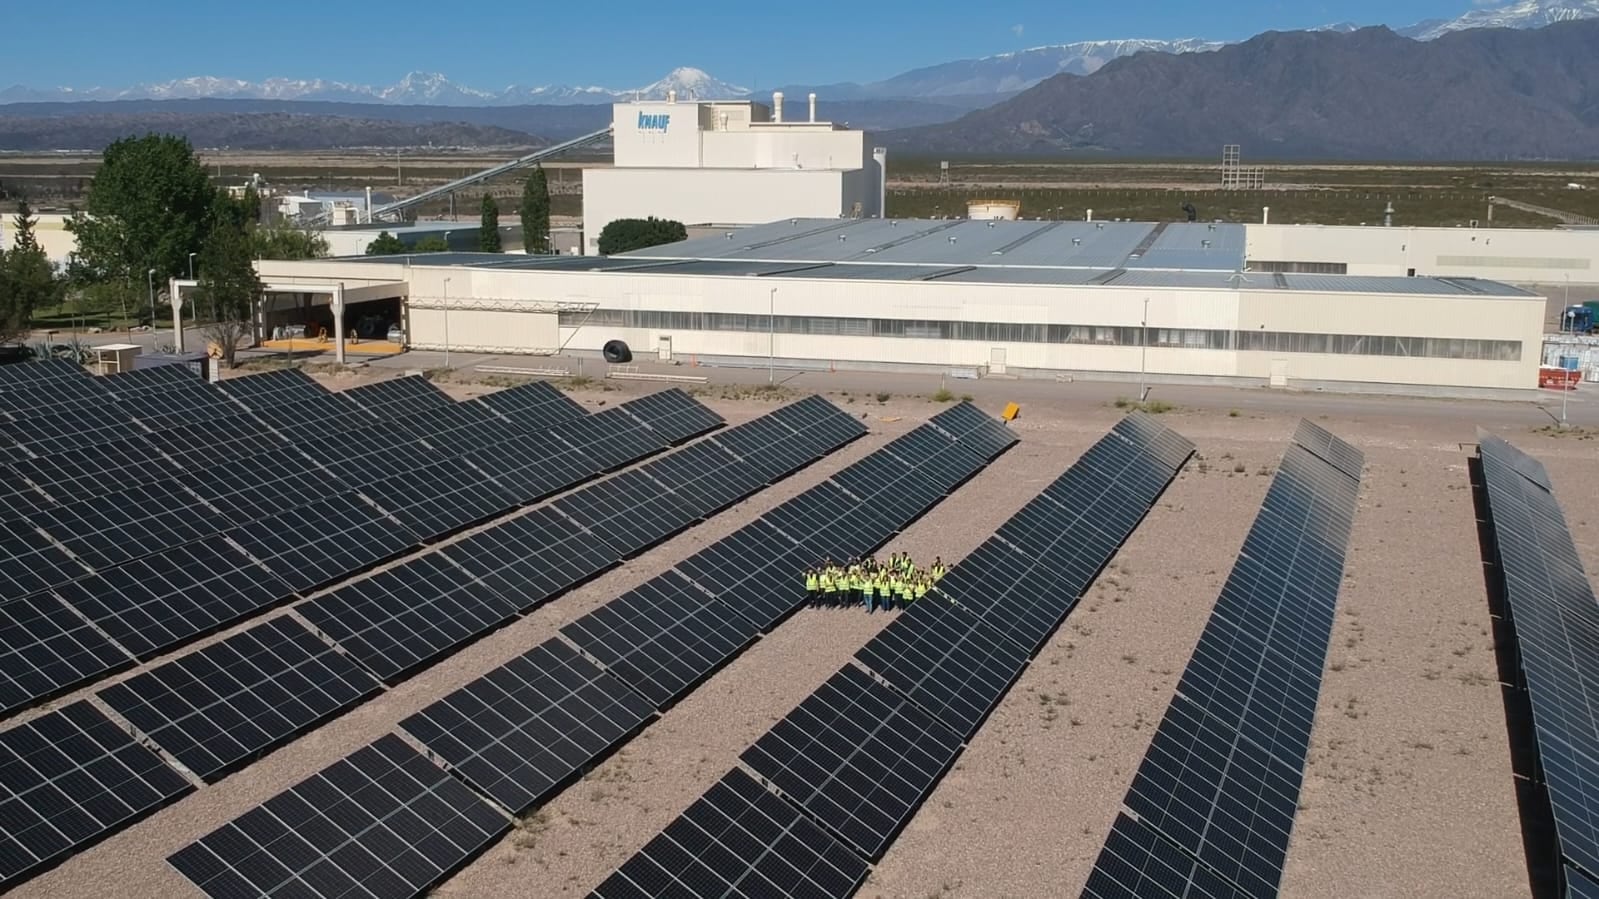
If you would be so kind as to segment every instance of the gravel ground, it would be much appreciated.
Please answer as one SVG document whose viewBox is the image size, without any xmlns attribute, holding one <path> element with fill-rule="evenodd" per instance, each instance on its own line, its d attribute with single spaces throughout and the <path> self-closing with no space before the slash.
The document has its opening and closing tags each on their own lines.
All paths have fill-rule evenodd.
<svg viewBox="0 0 1599 899">
<path fill-rule="evenodd" d="M 1283 891 L 1289 897 L 1426 895 L 1505 897 L 1529 893 L 1461 442 L 1483 421 L 1548 463 L 1584 559 L 1599 566 L 1599 522 L 1592 511 L 1599 465 L 1592 442 L 1533 435 L 1537 415 L 1520 406 L 1318 396 L 1297 401 L 1262 391 L 1193 390 L 1194 402 L 1163 418 L 1201 448 L 1079 607 L 1035 660 L 872 874 L 861 895 L 871 897 L 1033 897 L 1078 894 L 1250 525 L 1299 411 L 1365 449 L 1368 464 Z M 593 888 L 732 766 L 742 751 L 849 659 L 890 618 L 808 609 L 782 624 L 436 891 L 447 896 L 578 896 Z M 163 859 L 177 849 L 397 725 L 398 720 L 550 636 L 563 624 L 626 591 L 910 428 L 939 407 L 902 395 L 870 410 L 872 435 L 478 642 L 235 774 L 16 888 L 17 897 L 131 897 L 196 895 Z M 1107 429 L 1118 415 L 1094 389 L 1025 387 L 1020 443 L 887 547 L 952 562 L 974 548 Z M 712 395 L 705 400 L 735 424 L 768 410 L 769 403 Z M 651 387 L 577 394 L 586 404 L 614 403 Z M 984 383 L 971 388 L 990 409 L 1012 388 Z M 483 389 L 451 384 L 458 397 Z M 868 407 L 833 397 L 852 412 Z"/>
</svg>

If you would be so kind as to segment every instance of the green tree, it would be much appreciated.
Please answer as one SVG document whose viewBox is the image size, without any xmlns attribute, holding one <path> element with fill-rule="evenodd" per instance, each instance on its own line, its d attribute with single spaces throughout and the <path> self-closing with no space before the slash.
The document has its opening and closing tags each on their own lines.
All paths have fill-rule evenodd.
<svg viewBox="0 0 1599 899">
<path fill-rule="evenodd" d="M 652 216 L 646 219 L 618 219 L 606 224 L 599 235 L 598 248 L 601 255 L 611 255 L 686 240 L 687 235 L 685 226 L 679 222 L 661 219 Z"/>
<path fill-rule="evenodd" d="M 450 248 L 444 237 L 437 235 L 429 235 L 420 239 L 411 247 L 410 251 L 418 254 L 443 252 L 447 252 Z"/>
<path fill-rule="evenodd" d="M 499 231 L 499 211 L 497 203 L 492 195 L 486 194 L 482 198 L 481 211 L 481 222 L 479 233 L 478 248 L 480 252 L 493 253 L 502 253 L 502 243 Z"/>
<path fill-rule="evenodd" d="M 548 238 L 550 227 L 550 200 L 546 175 L 541 166 L 535 165 L 525 181 L 519 210 L 525 251 L 530 254 L 549 253 Z"/>
<path fill-rule="evenodd" d="M 327 240 L 320 232 L 296 227 L 286 222 L 281 221 L 275 224 L 254 226 L 249 229 L 252 256 L 257 259 L 286 260 L 300 260 L 322 258 L 328 256 L 329 248 Z"/>
<path fill-rule="evenodd" d="M 198 289 L 200 296 L 213 308 L 212 320 L 201 329 L 204 334 L 217 348 L 225 366 L 231 369 L 235 365 L 237 351 L 245 338 L 253 333 L 257 300 L 263 288 L 252 263 L 250 237 L 247 228 L 220 215 L 212 226 L 201 255 Z"/>
<path fill-rule="evenodd" d="M 398 255 L 407 252 L 407 248 L 403 241 L 384 230 L 367 246 L 366 255 L 373 256 L 379 256 Z"/>
<path fill-rule="evenodd" d="M 77 237 L 79 276 L 94 282 L 120 281 L 125 284 L 143 284 L 152 268 L 158 281 L 187 272 L 188 253 L 202 249 L 218 193 L 185 138 L 152 134 L 113 142 L 103 153 L 102 162 L 89 187 L 85 212 L 75 215 L 66 227 Z"/>
<path fill-rule="evenodd" d="M 22 201 L 13 220 L 14 236 L 12 248 L 0 262 L 0 340 L 11 341 L 26 333 L 34 310 L 58 304 L 62 296 L 63 285 L 47 255 L 38 242 L 35 232 L 36 219 L 26 201 Z"/>
</svg>

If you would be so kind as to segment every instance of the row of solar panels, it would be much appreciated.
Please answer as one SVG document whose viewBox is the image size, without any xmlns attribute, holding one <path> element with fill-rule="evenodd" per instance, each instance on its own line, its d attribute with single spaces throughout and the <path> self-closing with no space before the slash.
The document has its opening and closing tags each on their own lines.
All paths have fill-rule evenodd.
<svg viewBox="0 0 1599 899">
<path fill-rule="evenodd" d="M 1277 895 L 1297 807 L 1363 465 L 1360 451 L 1308 421 L 1299 426 L 1159 727 L 1088 881 L 1084 895 L 1098 899 L 1154 899 L 1198 897 L 1265 899 Z"/>
<path fill-rule="evenodd" d="M 1514 634 L 1521 673 L 1530 707 L 1540 770 L 1547 794 L 1566 897 L 1599 896 L 1599 717 L 1599 605 L 1543 465 L 1494 435 L 1479 431 L 1479 457 L 1500 581 Z"/>
<path fill-rule="evenodd" d="M 1193 451 L 1187 440 L 1140 414 L 1124 420 L 977 550 L 950 570 L 929 599 L 915 603 L 869 643 L 842 669 L 740 756 L 745 766 L 778 791 L 770 792 L 742 769 L 734 769 L 595 890 L 596 899 L 637 899 L 641 897 L 850 896 L 933 789 L 1042 644 L 1147 512 Z"/>
<path fill-rule="evenodd" d="M 59 518 L 57 541 L 35 531 L 36 549 L 0 563 L 0 571 L 27 572 L 26 596 L 0 605 L 11 624 L 0 632 L 0 711 L 12 710 L 161 652 L 222 626 L 421 545 L 557 492 L 721 424 L 721 418 L 679 390 L 654 394 L 590 415 L 545 383 L 513 388 L 509 402 L 533 401 L 528 410 L 511 412 L 522 424 L 484 408 L 482 421 L 454 447 L 431 414 L 403 417 L 379 426 L 418 435 L 365 454 L 361 460 L 383 470 L 382 478 L 353 490 L 294 444 L 212 470 L 179 474 L 168 483 L 199 495 L 157 511 L 158 518 L 133 519 L 142 507 L 109 505 L 98 531 L 77 517 Z M 385 383 L 422 385 L 404 390 L 437 391 L 420 377 Z M 373 428 L 345 432 L 357 446 Z"/>
<path fill-rule="evenodd" d="M 921 426 L 662 575 L 562 629 L 564 636 L 605 663 L 600 667 L 560 638 L 551 639 L 401 722 L 401 727 L 447 763 L 457 777 L 501 806 L 498 811 L 391 734 L 171 856 L 171 864 L 211 896 L 312 894 L 399 897 L 419 894 L 509 829 L 511 815 L 542 802 L 804 601 L 797 574 L 809 563 L 871 552 L 1015 441 L 1006 429 L 967 406 L 950 410 L 941 424 Z M 853 483 L 861 494 L 839 488 L 837 480 Z"/>
<path fill-rule="evenodd" d="M 340 640 L 342 652 L 285 615 L 101 691 L 99 698 L 197 776 L 211 781 L 377 692 L 400 675 L 619 561 L 629 551 L 607 545 L 604 538 L 546 507 L 298 607 L 301 614 Z M 0 734 L 0 817 L 16 825 L 9 836 L 0 834 L 0 884 L 18 878 L 188 791 L 190 785 L 108 721 L 88 702 L 81 702 Z M 695 478 L 676 496 L 683 507 L 709 515 L 708 501 L 726 505 L 836 449 L 865 432 L 858 422 L 819 398 L 810 397 L 685 449 L 694 460 L 708 445 L 733 461 L 698 473 L 719 482 L 713 495 L 695 489 Z M 38 739 L 69 724 L 96 735 L 92 742 Z M 673 455 L 651 462 L 642 469 L 667 476 L 684 471 Z M 604 480 L 566 499 L 607 489 Z M 726 483 L 744 485 L 731 493 Z"/>
</svg>

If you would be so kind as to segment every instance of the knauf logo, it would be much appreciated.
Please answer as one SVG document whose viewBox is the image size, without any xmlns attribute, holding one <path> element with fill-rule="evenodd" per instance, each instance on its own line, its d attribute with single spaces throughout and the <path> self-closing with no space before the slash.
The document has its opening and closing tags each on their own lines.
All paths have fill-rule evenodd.
<svg viewBox="0 0 1599 899">
<path fill-rule="evenodd" d="M 638 129 L 642 131 L 658 131 L 663 132 L 667 130 L 670 118 L 670 114 L 654 114 L 638 113 Z"/>
</svg>

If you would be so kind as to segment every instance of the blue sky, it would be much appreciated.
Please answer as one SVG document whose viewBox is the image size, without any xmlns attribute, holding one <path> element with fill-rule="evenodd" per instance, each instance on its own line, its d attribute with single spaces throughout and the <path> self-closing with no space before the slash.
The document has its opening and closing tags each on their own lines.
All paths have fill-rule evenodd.
<svg viewBox="0 0 1599 899">
<path fill-rule="evenodd" d="M 730 82 L 752 87 L 880 79 L 920 65 L 1074 40 L 1138 37 L 1240 39 L 1267 29 L 1287 30 L 1340 21 L 1401 25 L 1432 17 L 1455 17 L 1470 8 L 1473 0 L 1395 0 L 1328 3 L 1257 0 L 1139 0 L 1133 3 L 1026 0 L 920 0 L 916 2 L 738 2 L 672 3 L 615 0 L 611 3 L 395 0 L 379 3 L 291 0 L 247 4 L 205 0 L 18 2 L 5 15 L 8 37 L 0 57 L 0 86 L 117 86 L 197 75 L 250 79 L 283 76 L 387 84 L 411 70 L 440 71 L 459 83 L 491 89 L 511 84 L 590 84 L 626 88 L 651 82 L 675 66 L 692 65 Z"/>
</svg>

